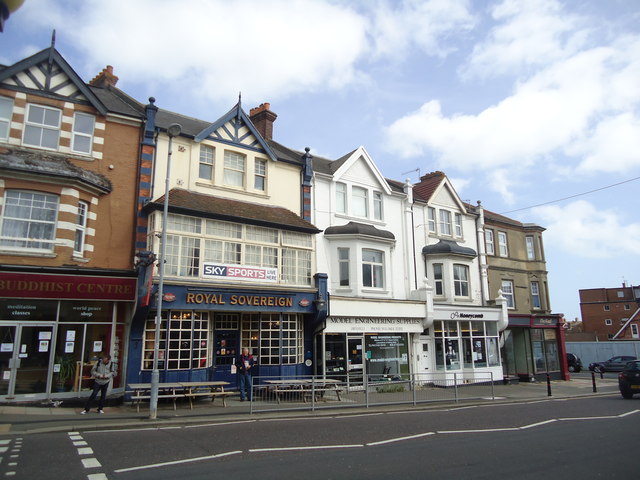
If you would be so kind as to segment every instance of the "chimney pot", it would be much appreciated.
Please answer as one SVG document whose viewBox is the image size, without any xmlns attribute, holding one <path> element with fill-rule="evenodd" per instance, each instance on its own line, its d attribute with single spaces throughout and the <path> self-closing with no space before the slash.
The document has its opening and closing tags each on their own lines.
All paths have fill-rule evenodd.
<svg viewBox="0 0 640 480">
<path fill-rule="evenodd" d="M 267 140 L 271 140 L 273 135 L 273 124 L 277 117 L 275 113 L 270 110 L 270 103 L 265 102 L 250 110 L 250 119 L 262 137 Z"/>
</svg>

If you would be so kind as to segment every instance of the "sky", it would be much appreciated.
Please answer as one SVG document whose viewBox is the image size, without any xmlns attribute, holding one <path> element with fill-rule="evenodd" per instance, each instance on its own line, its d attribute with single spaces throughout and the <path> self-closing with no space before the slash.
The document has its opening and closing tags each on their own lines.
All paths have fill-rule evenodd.
<svg viewBox="0 0 640 480">
<path fill-rule="evenodd" d="M 313 154 L 335 159 L 363 145 L 387 179 L 418 181 L 419 176 L 439 169 L 448 175 L 461 199 L 523 222 L 545 226 L 544 240 L 552 310 L 572 320 L 580 316 L 578 289 L 640 285 L 640 217 L 637 212 L 640 183 L 640 2 L 636 0 L 395 0 L 109 0 L 28 0 L 10 16 L 0 37 L 0 63 L 8 65 L 50 46 L 52 29 L 56 31 L 56 48 L 86 82 L 110 64 L 119 78 L 117 86 L 144 104 L 151 95 L 159 107 L 213 122 L 235 105 L 240 94 L 245 111 L 267 101 L 277 116 L 273 139 L 293 149 L 311 148 Z"/>
</svg>

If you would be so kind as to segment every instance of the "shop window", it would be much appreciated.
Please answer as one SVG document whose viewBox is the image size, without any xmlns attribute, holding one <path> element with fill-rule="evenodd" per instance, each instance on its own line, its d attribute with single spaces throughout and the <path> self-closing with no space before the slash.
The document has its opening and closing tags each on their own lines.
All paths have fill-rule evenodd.
<svg viewBox="0 0 640 480">
<path fill-rule="evenodd" d="M 367 372 L 370 377 L 374 379 L 386 375 L 392 378 L 402 375 L 409 374 L 408 349 L 407 334 L 402 333 L 396 334 L 365 334 L 365 347 L 367 363 Z"/>
<path fill-rule="evenodd" d="M 436 370 L 455 370 L 463 368 L 469 369 L 499 366 L 500 362 L 497 327 L 495 323 L 478 321 L 436 321 L 434 325 L 434 330 L 436 350 Z"/>
<path fill-rule="evenodd" d="M 303 337 L 302 318 L 296 314 L 261 314 L 260 325 L 259 356 L 259 363 L 263 365 L 294 364 L 302 362 L 304 342 Z"/>
<path fill-rule="evenodd" d="M 77 112 L 74 115 L 72 142 L 72 151 L 89 154 L 92 150 L 92 146 L 95 118 L 93 115 Z"/>
<path fill-rule="evenodd" d="M 266 189 L 267 161 L 263 160 L 256 159 L 254 165 L 254 189 L 261 191 L 265 191 Z"/>
<path fill-rule="evenodd" d="M 384 273 L 383 252 L 375 250 L 362 249 L 362 265 L 363 287 L 384 288 Z"/>
<path fill-rule="evenodd" d="M 4 97 L 0 97 L 0 140 L 7 140 L 9 136 L 13 106 L 13 100 L 9 98 Z"/>
<path fill-rule="evenodd" d="M 241 343 L 240 348 L 248 348 L 250 352 L 257 360 L 259 352 L 260 324 L 260 314 L 243 314 L 241 322 Z"/>
<path fill-rule="evenodd" d="M 199 312 L 177 310 L 173 311 L 162 311 L 162 319 L 160 329 L 160 336 L 158 358 L 158 370 L 175 370 L 201 368 L 209 366 L 208 356 L 209 346 L 209 327 L 208 312 Z M 155 317 L 146 321 L 144 336 L 145 340 L 143 352 L 143 364 L 142 368 L 148 370 L 153 368 L 153 362 L 155 331 Z"/>
<path fill-rule="evenodd" d="M 244 156 L 235 152 L 225 151 L 224 154 L 224 184 L 239 187 L 244 187 L 245 166 L 246 160 Z"/>
<path fill-rule="evenodd" d="M 214 155 L 215 151 L 213 147 L 206 145 L 200 145 L 199 158 L 199 178 L 204 180 L 211 181 L 213 180 L 214 166 Z"/>
<path fill-rule="evenodd" d="M 463 297 L 467 297 L 470 295 L 469 284 L 469 269 L 467 265 L 453 264 L 454 286 L 455 296 Z"/>
<path fill-rule="evenodd" d="M 346 248 L 338 248 L 339 277 L 339 286 L 350 286 L 350 260 L 349 262 L 350 249 Z"/>
<path fill-rule="evenodd" d="M 54 195 L 18 190 L 7 190 L 5 194 L 3 214 L 1 218 L 2 224 L 0 239 L 0 246 L 13 249 L 27 249 L 45 251 L 52 251 L 55 239 L 55 231 L 59 198 Z"/>
<path fill-rule="evenodd" d="M 58 150 L 61 118 L 61 111 L 54 108 L 30 104 L 27 109 L 23 141 L 25 145 L 40 147 L 54 150 Z"/>
<path fill-rule="evenodd" d="M 559 371 L 559 360 L 556 334 L 555 330 L 549 329 L 531 329 L 531 335 L 535 373 L 542 373 L 546 372 Z"/>
</svg>

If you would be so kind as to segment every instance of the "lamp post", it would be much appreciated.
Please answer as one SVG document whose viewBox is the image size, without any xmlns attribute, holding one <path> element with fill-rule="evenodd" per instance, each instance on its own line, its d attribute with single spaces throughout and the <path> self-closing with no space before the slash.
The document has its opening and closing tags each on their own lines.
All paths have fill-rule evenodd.
<svg viewBox="0 0 640 480">
<path fill-rule="evenodd" d="M 160 249 L 159 266 L 159 280 L 156 304 L 155 332 L 154 341 L 153 368 L 151 376 L 150 405 L 149 419 L 156 419 L 157 415 L 158 394 L 159 386 L 159 375 L 158 364 L 160 332 L 163 298 L 166 242 L 166 237 L 169 197 L 170 173 L 172 150 L 172 138 L 181 134 L 181 125 L 174 123 L 168 127 L 167 132 L 169 138 L 167 160 L 164 200 Z"/>
</svg>

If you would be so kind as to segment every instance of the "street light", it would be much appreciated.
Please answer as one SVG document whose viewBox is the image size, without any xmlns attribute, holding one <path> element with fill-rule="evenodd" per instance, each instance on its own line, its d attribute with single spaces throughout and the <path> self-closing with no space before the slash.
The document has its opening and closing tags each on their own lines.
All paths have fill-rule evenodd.
<svg viewBox="0 0 640 480">
<path fill-rule="evenodd" d="M 159 281 L 156 305 L 157 308 L 155 322 L 154 352 L 153 359 L 153 368 L 151 378 L 150 405 L 149 419 L 156 419 L 157 415 L 158 394 L 159 386 L 159 377 L 158 362 L 161 320 L 163 295 L 165 260 L 167 220 L 168 214 L 170 173 L 172 150 L 172 143 L 173 137 L 180 135 L 182 126 L 174 122 L 168 127 L 167 132 L 169 138 L 168 149 L 163 212 L 161 240 L 160 246 L 159 269 Z"/>
</svg>

